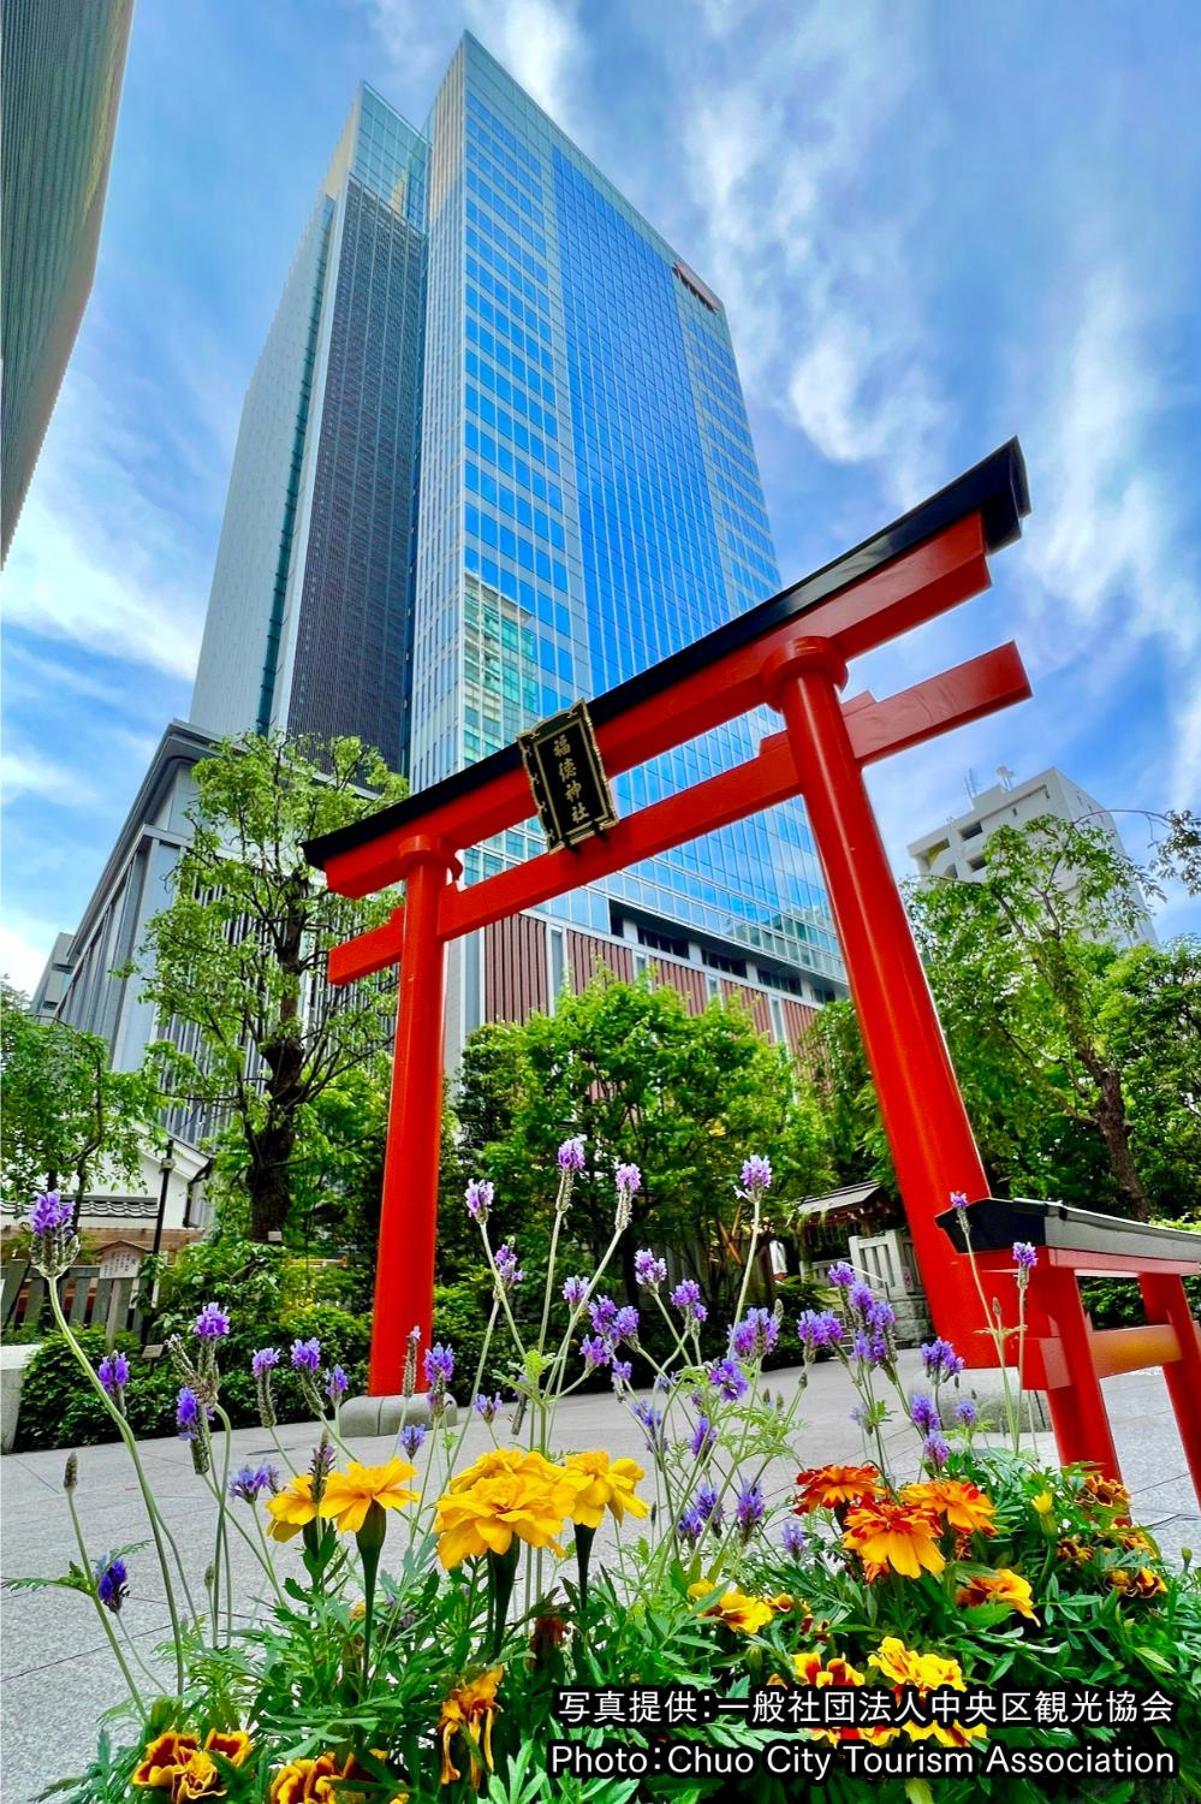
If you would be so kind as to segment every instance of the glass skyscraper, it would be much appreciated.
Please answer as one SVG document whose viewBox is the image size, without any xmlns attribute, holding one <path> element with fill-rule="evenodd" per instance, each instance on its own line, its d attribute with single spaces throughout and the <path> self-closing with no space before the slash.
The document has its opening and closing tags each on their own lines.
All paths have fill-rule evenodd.
<svg viewBox="0 0 1201 1804">
<path fill-rule="evenodd" d="M 469 34 L 462 39 L 420 133 L 362 87 L 301 245 L 246 400 L 191 714 L 197 726 L 226 733 L 254 726 L 361 734 L 422 788 L 498 749 L 540 719 L 616 685 L 781 587 L 726 314 L 719 298 Z M 486 1015 L 550 1003 L 565 969 L 581 977 L 603 957 L 624 975 L 654 959 L 695 1003 L 735 983 L 750 986 L 760 1020 L 779 1033 L 781 998 L 821 999 L 841 988 L 842 970 L 814 848 L 800 804 L 785 805 L 550 905 L 535 936 L 510 938 L 507 953 L 469 948 L 458 986 L 465 1028 Z M 774 716 L 727 726 L 616 780 L 618 809 L 627 813 L 750 757 Z M 467 882 L 543 849 L 534 821 L 468 854 Z M 501 967 L 514 959 L 546 963 L 534 982 Z M 603 949 L 583 959 L 582 937 Z"/>
<path fill-rule="evenodd" d="M 0 266 L 3 270 L 0 346 L 3 380 L 0 414 L 0 548 L 6 556 L 92 286 L 128 44 L 134 0 L 2 0 L 3 57 L 0 222 Z"/>
</svg>

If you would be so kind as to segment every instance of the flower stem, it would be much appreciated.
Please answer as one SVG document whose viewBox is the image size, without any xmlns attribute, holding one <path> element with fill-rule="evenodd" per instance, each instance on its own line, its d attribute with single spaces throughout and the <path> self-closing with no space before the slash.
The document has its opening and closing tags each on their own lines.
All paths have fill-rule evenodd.
<svg viewBox="0 0 1201 1804">
<path fill-rule="evenodd" d="M 119 1644 L 106 1610 L 97 1593 L 90 1562 L 78 1517 L 73 1491 L 67 1490 L 67 1497 L 70 1516 L 80 1554 L 82 1570 L 87 1586 L 88 1594 L 97 1612 L 104 1632 L 130 1691 L 134 1703 L 143 1721 L 148 1717 L 146 1707 Z"/>
</svg>

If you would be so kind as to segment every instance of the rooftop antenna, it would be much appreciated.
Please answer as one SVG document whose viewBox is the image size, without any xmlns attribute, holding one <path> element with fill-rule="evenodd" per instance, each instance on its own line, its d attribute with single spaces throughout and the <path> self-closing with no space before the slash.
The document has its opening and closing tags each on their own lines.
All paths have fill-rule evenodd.
<svg viewBox="0 0 1201 1804">
<path fill-rule="evenodd" d="M 973 768 L 969 768 L 964 774 L 963 780 L 965 789 L 970 803 L 974 803 L 978 793 L 978 787 Z"/>
<path fill-rule="evenodd" d="M 1014 778 L 1014 772 L 1007 766 L 1001 763 L 996 769 L 996 775 L 1000 780 L 1002 788 L 1007 791 L 1012 789 Z"/>
</svg>

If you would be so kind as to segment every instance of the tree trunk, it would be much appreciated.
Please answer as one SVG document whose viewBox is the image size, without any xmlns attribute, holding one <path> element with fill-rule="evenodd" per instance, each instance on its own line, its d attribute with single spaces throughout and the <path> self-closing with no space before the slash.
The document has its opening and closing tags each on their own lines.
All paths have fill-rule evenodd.
<svg viewBox="0 0 1201 1804">
<path fill-rule="evenodd" d="M 283 1229 L 291 1207 L 291 1160 L 295 1149 L 298 1110 L 307 1096 L 303 1082 L 304 1051 L 298 1034 L 291 1031 L 299 1016 L 300 963 L 305 921 L 302 901 L 297 901 L 281 921 L 275 953 L 281 969 L 293 980 L 281 998 L 279 1034 L 259 1047 L 266 1070 L 267 1121 L 253 1137 L 248 1183 L 251 1209 L 250 1238 L 264 1242 Z"/>
<path fill-rule="evenodd" d="M 274 1234 L 282 1232 L 288 1216 L 291 1200 L 290 1164 L 295 1142 L 295 1125 L 292 1115 L 286 1115 L 281 1119 L 269 1124 L 258 1134 L 247 1175 L 250 1204 L 250 1239 L 257 1241 L 268 1242 Z"/>
<path fill-rule="evenodd" d="M 1098 1086 L 1098 1100 L 1094 1118 L 1106 1151 L 1112 1173 L 1134 1219 L 1145 1222 L 1150 1219 L 1149 1203 L 1130 1150 L 1130 1126 L 1127 1116 L 1120 1075 L 1110 1067 L 1099 1064 L 1093 1075 Z"/>
</svg>

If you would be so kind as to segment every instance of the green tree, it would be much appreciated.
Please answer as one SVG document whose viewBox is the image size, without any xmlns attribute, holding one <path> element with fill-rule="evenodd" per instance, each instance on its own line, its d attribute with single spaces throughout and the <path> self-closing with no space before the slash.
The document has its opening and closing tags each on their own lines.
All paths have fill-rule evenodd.
<svg viewBox="0 0 1201 1804">
<path fill-rule="evenodd" d="M 1107 969 L 1097 1018 L 1113 1059 L 1120 1066 L 1131 1127 L 1131 1148 L 1155 1215 L 1201 1215 L 1201 938 L 1185 936 L 1160 949 L 1140 945 L 1112 962 Z"/>
<path fill-rule="evenodd" d="M 59 1022 L 40 1023 L 30 1014 L 26 997 L 4 984 L 0 990 L 0 1068 L 3 1078 L 3 1109 L 0 1115 L 0 1174 L 6 1196 L 22 1199 L 44 1189 L 64 1189 L 78 1201 L 98 1175 L 129 1182 L 137 1176 L 140 1150 L 155 1139 L 161 1098 L 154 1078 L 145 1070 L 122 1073 L 111 1071 L 105 1041 Z"/>
<path fill-rule="evenodd" d="M 569 1231 L 594 1256 L 607 1244 L 613 1226 L 613 1168 L 624 1161 L 638 1164 L 644 1178 L 620 1252 L 627 1293 L 634 1296 L 633 1255 L 640 1243 L 673 1250 L 700 1276 L 716 1311 L 730 1307 L 746 1235 L 735 1192 L 742 1160 L 750 1150 L 767 1151 L 776 1167 L 775 1197 L 794 1198 L 827 1182 L 829 1168 L 821 1128 L 807 1104 L 795 1110 L 788 1056 L 762 1039 L 744 1008 L 717 1002 L 693 1016 L 675 990 L 656 987 L 651 973 L 630 984 L 601 973 L 581 994 L 561 998 L 553 1016 L 536 1015 L 523 1026 L 485 1029 L 467 1044 L 456 1101 L 460 1133 L 446 1160 L 455 1184 L 468 1170 L 486 1170 L 498 1187 L 498 1231 L 528 1227 L 532 1216 L 547 1209 L 554 1192 L 556 1147 L 570 1133 L 581 1133 L 596 1159 L 577 1185 Z M 452 1218 L 444 1233 L 458 1233 Z"/>
<path fill-rule="evenodd" d="M 303 842 L 361 818 L 405 794 L 404 781 L 389 772 L 378 754 L 351 737 L 323 743 L 252 734 L 223 743 L 195 768 L 198 798 L 191 811 L 192 839 L 175 868 L 171 904 L 151 921 L 142 954 L 144 991 L 169 1029 L 158 1050 L 173 1101 L 203 1106 L 229 1120 L 248 1202 L 250 1235 L 259 1241 L 284 1228 L 299 1184 L 309 1183 L 309 1138 L 319 1126 L 313 1110 L 357 1069 L 375 1066 L 392 1037 L 395 1005 L 392 981 L 368 981 L 333 992 L 324 985 L 325 959 L 332 945 L 382 922 L 397 902 L 392 892 L 359 902 L 336 896 L 305 860 Z"/>
</svg>

